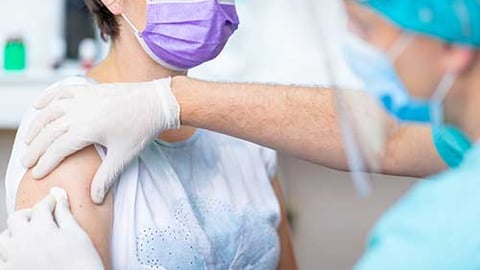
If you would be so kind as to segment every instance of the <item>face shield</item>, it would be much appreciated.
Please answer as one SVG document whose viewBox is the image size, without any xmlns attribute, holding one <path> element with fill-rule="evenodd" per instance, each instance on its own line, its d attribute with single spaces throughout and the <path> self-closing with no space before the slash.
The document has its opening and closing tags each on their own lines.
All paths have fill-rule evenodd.
<svg viewBox="0 0 480 270">
<path fill-rule="evenodd" d="M 334 100 L 337 113 L 338 123 L 342 133 L 345 153 L 351 173 L 352 179 L 359 194 L 362 196 L 368 195 L 370 191 L 370 175 L 366 172 L 375 173 L 381 173 L 387 149 L 386 145 L 390 136 L 393 136 L 397 126 L 396 122 L 386 114 L 381 105 L 372 97 L 361 90 L 344 86 L 338 85 L 335 88 Z"/>
<path fill-rule="evenodd" d="M 405 31 L 380 32 L 388 37 L 383 47 L 375 44 L 380 44 L 377 31 L 369 31 L 372 25 L 379 24 L 373 18 L 382 18 L 377 15 L 357 22 L 355 16 L 368 17 L 368 9 L 353 14 L 352 18 L 347 18 L 346 6 L 343 1 L 337 1 L 338 7 L 338 17 L 343 19 L 333 26 L 331 22 L 323 21 L 320 11 L 313 6 L 311 10 L 318 13 L 313 17 L 318 29 L 318 45 L 323 50 L 331 87 L 334 89 L 334 100 L 340 128 L 342 132 L 345 152 L 355 185 L 361 195 L 368 194 L 370 188 L 369 184 L 370 174 L 365 172 L 380 173 L 384 167 L 384 162 L 388 160 L 389 146 L 402 132 L 402 124 L 432 124 L 438 126 L 443 122 L 443 102 L 456 79 L 455 73 L 446 73 L 429 99 L 416 99 L 408 90 L 399 76 L 395 66 L 396 62 L 414 42 L 416 35 Z M 344 63 L 343 69 L 339 67 L 339 63 Z"/>
<path fill-rule="evenodd" d="M 385 59 L 383 53 L 369 45 L 367 41 L 358 33 L 348 31 L 346 13 L 342 1 L 337 1 L 337 17 L 341 19 L 336 26 L 317 15 L 322 14 L 318 7 L 312 4 L 312 17 L 318 29 L 318 43 L 324 54 L 326 68 L 329 79 L 329 84 L 333 90 L 334 101 L 337 114 L 338 123 L 341 130 L 346 159 L 348 163 L 354 185 L 358 192 L 362 196 L 368 195 L 371 189 L 370 184 L 371 173 L 381 173 L 388 149 L 387 144 L 399 132 L 399 124 L 396 119 L 391 117 L 378 97 L 365 89 L 372 86 L 369 82 L 378 86 L 374 89 L 380 93 L 382 88 L 389 89 L 396 86 L 397 82 L 392 75 L 394 71 L 385 68 L 391 61 Z M 409 43 L 407 36 L 400 40 L 391 50 L 392 57 L 401 52 Z M 367 80 L 379 78 L 382 80 Z M 371 65 L 376 63 L 376 67 Z"/>
</svg>

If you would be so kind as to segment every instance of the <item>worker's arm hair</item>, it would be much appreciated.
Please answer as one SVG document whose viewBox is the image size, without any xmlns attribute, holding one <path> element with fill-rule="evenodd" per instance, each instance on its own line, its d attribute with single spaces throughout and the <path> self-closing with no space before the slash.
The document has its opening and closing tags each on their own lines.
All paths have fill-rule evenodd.
<svg viewBox="0 0 480 270">
<path fill-rule="evenodd" d="M 248 140 L 298 157 L 316 164 L 339 170 L 348 170 L 348 165 L 344 150 L 335 104 L 335 90 L 326 88 L 237 83 L 218 83 L 202 81 L 180 76 L 173 79 L 172 84 L 173 91 L 181 107 L 181 120 L 183 124 L 211 130 Z M 413 126 L 405 129 L 387 141 L 387 153 L 383 162 L 383 173 L 395 175 L 424 176 L 440 171 L 446 167 L 433 146 L 429 128 Z M 372 115 L 366 92 L 350 91 L 346 97 L 364 111 L 358 110 L 359 114 Z"/>
</svg>

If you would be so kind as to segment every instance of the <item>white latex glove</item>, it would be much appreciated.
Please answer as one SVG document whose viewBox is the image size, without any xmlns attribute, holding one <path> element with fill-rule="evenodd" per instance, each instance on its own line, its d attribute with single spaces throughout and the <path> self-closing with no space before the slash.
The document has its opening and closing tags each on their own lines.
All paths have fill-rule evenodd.
<svg viewBox="0 0 480 270">
<path fill-rule="evenodd" d="M 71 154 L 92 144 L 98 144 L 106 147 L 108 152 L 91 185 L 91 195 L 93 202 L 99 204 L 103 203 L 105 195 L 113 184 L 117 177 L 129 162 L 139 155 L 142 150 L 161 133 L 165 130 L 179 128 L 180 124 L 180 108 L 171 90 L 171 78 L 149 82 L 132 84 L 112 84 L 58 85 L 51 88 L 33 104 L 35 108 L 41 110 L 38 116 L 33 122 L 25 139 L 28 146 L 27 153 L 22 162 L 25 167 L 30 168 L 37 164 L 33 170 L 33 176 L 38 179 L 45 177 L 64 159 Z"/>
<path fill-rule="evenodd" d="M 69 209 L 68 199 L 64 190 L 55 187 L 46 198 L 29 210 L 20 210 L 8 218 L 8 229 L 0 238 L 0 269 L 6 270 L 103 270 L 104 268 L 100 258 L 87 234 L 75 220 Z"/>
<path fill-rule="evenodd" d="M 0 268 L 1 270 L 5 269 L 8 257 L 7 247 L 9 239 L 10 239 L 10 233 L 7 228 L 3 233 L 0 234 Z"/>
</svg>

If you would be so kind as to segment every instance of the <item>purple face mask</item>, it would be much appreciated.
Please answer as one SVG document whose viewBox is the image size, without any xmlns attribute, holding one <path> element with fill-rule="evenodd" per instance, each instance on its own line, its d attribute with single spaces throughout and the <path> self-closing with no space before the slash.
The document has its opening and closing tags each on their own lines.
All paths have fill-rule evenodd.
<svg viewBox="0 0 480 270">
<path fill-rule="evenodd" d="M 222 50 L 230 37 L 238 27 L 239 21 L 235 6 L 235 0 L 147 0 L 147 24 L 145 29 L 142 33 L 135 27 L 125 14 L 121 14 L 135 32 L 138 40 L 144 49 L 152 59 L 161 65 L 173 70 L 183 71 L 195 67 L 216 57 Z"/>
</svg>

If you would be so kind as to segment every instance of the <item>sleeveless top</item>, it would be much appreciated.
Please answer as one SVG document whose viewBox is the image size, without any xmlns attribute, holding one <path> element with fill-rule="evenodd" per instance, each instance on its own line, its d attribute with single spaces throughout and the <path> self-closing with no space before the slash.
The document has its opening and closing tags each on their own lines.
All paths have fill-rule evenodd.
<svg viewBox="0 0 480 270">
<path fill-rule="evenodd" d="M 117 270 L 164 269 L 276 269 L 279 259 L 280 247 L 277 231 L 280 221 L 280 206 L 270 182 L 276 174 L 276 153 L 269 149 L 235 138 L 204 130 L 198 130 L 190 139 L 177 143 L 169 143 L 157 140 L 148 146 L 126 169 L 121 175 L 118 184 L 113 187 L 114 207 L 112 238 L 112 258 L 113 268 Z M 9 164 L 6 179 L 7 206 L 10 213 L 14 211 L 16 194 L 20 182 L 26 171 L 19 162 L 26 149 L 23 139 L 29 124 L 38 112 L 32 110 L 25 117 L 18 132 Z M 84 78 L 71 78 L 61 83 L 92 83 Z M 102 146 L 96 146 L 99 155 L 104 158 L 106 151 Z"/>
</svg>

